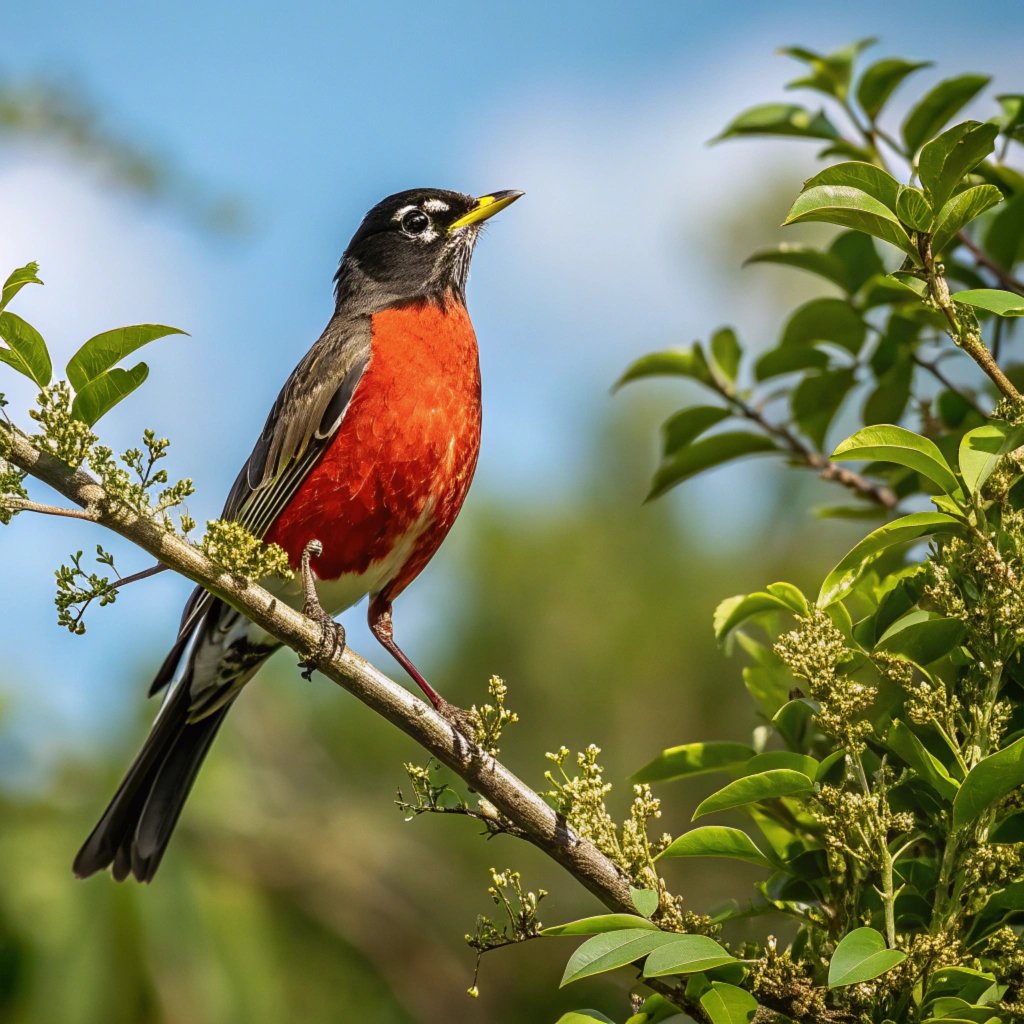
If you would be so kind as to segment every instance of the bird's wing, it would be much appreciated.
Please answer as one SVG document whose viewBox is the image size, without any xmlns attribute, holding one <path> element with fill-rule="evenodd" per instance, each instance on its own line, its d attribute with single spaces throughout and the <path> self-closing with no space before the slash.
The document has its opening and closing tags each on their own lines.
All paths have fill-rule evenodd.
<svg viewBox="0 0 1024 1024">
<path fill-rule="evenodd" d="M 222 518 L 241 523 L 256 536 L 262 538 L 339 431 L 355 390 L 369 362 L 371 347 L 371 325 L 369 316 L 334 316 L 315 345 L 304 356 L 278 395 L 256 444 L 237 477 L 225 503 Z M 189 640 L 198 629 L 208 642 L 230 632 L 240 614 L 201 588 L 196 588 L 185 605 L 177 640 L 167 656 L 150 689 L 152 695 L 167 686 L 176 675 L 182 657 L 189 652 Z M 197 692 L 204 689 L 204 680 L 191 680 L 190 688 Z M 195 659 L 194 644 L 189 659 Z"/>
<path fill-rule="evenodd" d="M 239 522 L 257 537 L 263 537 L 330 443 L 340 427 L 355 390 L 369 361 L 371 349 L 371 326 L 369 316 L 349 318 L 336 316 L 293 372 L 274 403 L 260 436 L 228 495 L 222 518 Z"/>
</svg>

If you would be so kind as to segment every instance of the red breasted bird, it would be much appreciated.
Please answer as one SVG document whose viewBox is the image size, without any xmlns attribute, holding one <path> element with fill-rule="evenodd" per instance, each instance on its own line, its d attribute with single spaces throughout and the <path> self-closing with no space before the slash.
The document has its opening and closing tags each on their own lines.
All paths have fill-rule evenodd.
<svg viewBox="0 0 1024 1024">
<path fill-rule="evenodd" d="M 476 198 L 450 191 L 418 188 L 391 196 L 370 210 L 346 250 L 335 279 L 336 309 L 323 333 L 294 370 L 274 404 L 262 432 L 228 496 L 222 517 L 245 525 L 254 535 L 282 546 L 296 570 L 305 560 L 318 582 L 319 605 L 298 579 L 264 581 L 286 602 L 335 615 L 369 594 L 369 628 L 441 711 L 450 710 L 393 640 L 391 603 L 425 567 L 449 531 L 464 502 L 476 465 L 480 440 L 481 404 L 477 343 L 465 305 L 465 286 L 472 254 L 482 223 L 523 194 L 509 190 Z M 152 880 L 203 759 L 235 697 L 279 644 L 226 604 L 197 587 L 186 604 L 177 637 L 149 692 L 169 689 L 148 738 L 100 820 L 74 860 L 74 873 L 83 878 L 112 864 L 114 879 Z"/>
</svg>

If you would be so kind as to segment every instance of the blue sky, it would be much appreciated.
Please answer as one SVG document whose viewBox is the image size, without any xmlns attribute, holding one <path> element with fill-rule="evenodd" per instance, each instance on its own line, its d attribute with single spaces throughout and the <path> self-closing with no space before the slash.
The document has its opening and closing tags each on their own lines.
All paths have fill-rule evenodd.
<svg viewBox="0 0 1024 1024">
<path fill-rule="evenodd" d="M 187 174 L 244 202 L 252 227 L 240 238 L 211 237 L 170 210 L 108 194 L 100 181 L 51 152 L 15 147 L 0 148 L 0 269 L 38 259 L 48 286 L 25 293 L 18 308 L 65 357 L 90 334 L 123 323 L 158 321 L 183 327 L 192 337 L 157 343 L 149 355 L 154 381 L 108 421 L 111 440 L 126 446 L 140 417 L 173 439 L 177 457 L 197 478 L 196 515 L 213 517 L 280 384 L 330 314 L 330 282 L 338 257 L 364 211 L 386 193 L 420 184 L 477 192 L 524 188 L 528 197 L 493 222 L 478 250 L 468 296 L 482 351 L 487 420 L 477 490 L 529 505 L 552 500 L 572 486 L 574 457 L 610 410 L 609 384 L 632 357 L 650 348 L 687 341 L 728 320 L 763 338 L 765 307 L 698 246 L 759 173 L 790 173 L 795 183 L 807 167 L 771 142 L 704 145 L 740 108 L 780 97 L 797 67 L 772 52 L 779 45 L 800 43 L 825 50 L 866 34 L 884 37 L 878 51 L 938 61 L 921 83 L 966 70 L 995 70 L 997 90 L 1019 91 L 1024 8 L 1017 0 L 952 3 L 761 3 L 279 4 L 22 3 L 4 13 L 4 78 L 14 82 L 42 76 L 70 83 L 97 104 L 109 129 L 167 155 Z M 123 694 L 169 638 L 184 585 L 160 579 L 94 617 L 83 641 L 58 634 L 42 569 L 98 539 L 61 524 L 24 523 L 0 535 L 0 557 L 20 597 L 1 622 L 8 682 L 16 678 L 18 708 L 73 724 L 98 705 L 80 679 L 82 666 L 110 665 L 108 695 Z M 444 557 L 399 610 L 411 648 L 424 641 L 431 596 L 444 592 Z M 22 638 L 43 635 L 50 650 L 42 660 Z"/>
</svg>

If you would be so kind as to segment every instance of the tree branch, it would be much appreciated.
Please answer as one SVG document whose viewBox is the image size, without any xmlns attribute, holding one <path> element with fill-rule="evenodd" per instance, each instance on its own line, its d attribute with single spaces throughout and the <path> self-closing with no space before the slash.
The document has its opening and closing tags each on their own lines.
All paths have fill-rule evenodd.
<svg viewBox="0 0 1024 1024">
<path fill-rule="evenodd" d="M 515 833 L 546 853 L 613 912 L 635 913 L 626 873 L 591 842 L 577 834 L 546 801 L 493 756 L 452 728 L 434 709 L 350 649 L 317 658 L 316 669 L 409 736 L 495 808 L 514 827 Z M 0 446 L 7 461 L 59 492 L 83 510 L 75 516 L 111 530 L 148 552 L 162 566 L 181 574 L 226 602 L 300 656 L 317 650 L 321 637 L 321 624 L 284 604 L 262 587 L 222 570 L 194 546 L 164 529 L 160 523 L 108 498 L 99 482 L 85 470 L 73 470 L 50 454 L 39 449 L 28 436 L 11 425 L 0 423 Z M 683 985 L 655 978 L 643 981 L 700 1021 L 708 1019 L 699 1003 L 687 997 Z M 764 1007 L 785 1014 L 792 1010 L 789 998 L 761 995 Z M 830 1010 L 813 1018 L 815 1022 L 839 1021 Z M 155 574 L 157 566 L 136 576 Z"/>
<path fill-rule="evenodd" d="M 30 500 L 4 496 L 3 503 L 9 510 L 17 512 L 26 511 L 53 516 L 70 518 L 90 521 L 94 521 L 92 516 L 88 513 L 78 509 L 71 509 L 39 503 Z"/>
<path fill-rule="evenodd" d="M 1024 296 L 1024 281 L 1019 280 L 993 260 L 965 231 L 960 231 L 957 236 L 958 242 L 970 251 L 977 265 L 985 268 L 995 276 L 1002 287 Z"/>
<path fill-rule="evenodd" d="M 349 649 L 317 662 L 318 670 L 403 731 L 489 801 L 534 843 L 571 873 L 610 909 L 633 912 L 628 883 L 624 873 L 592 844 L 575 834 L 544 800 L 493 757 L 453 730 L 450 724 L 425 703 Z M 83 509 L 78 517 L 108 528 L 142 548 L 162 564 L 197 583 L 232 606 L 284 644 L 302 654 L 317 650 L 321 625 L 279 601 L 265 589 L 223 571 L 195 547 L 163 529 L 160 524 L 121 505 L 110 503 L 98 481 L 82 469 L 75 471 L 39 448 L 21 431 L 3 425 L 5 456 L 16 467 L 44 482 Z"/>
<path fill-rule="evenodd" d="M 805 444 L 786 427 L 767 420 L 760 410 L 723 391 L 721 392 L 743 416 L 755 423 L 771 436 L 782 442 L 790 453 L 816 471 L 822 479 L 836 482 L 886 509 L 894 509 L 900 500 L 886 485 L 874 483 L 856 472 L 834 462 Z"/>
<path fill-rule="evenodd" d="M 918 248 L 927 278 L 928 294 L 936 309 L 940 311 L 948 322 L 947 331 L 956 344 L 970 356 L 990 378 L 1004 397 L 1017 405 L 1024 404 L 1024 397 L 1006 376 L 996 362 L 977 329 L 963 322 L 950 295 L 948 285 L 940 267 L 935 262 L 930 234 L 922 233 L 918 238 Z"/>
</svg>

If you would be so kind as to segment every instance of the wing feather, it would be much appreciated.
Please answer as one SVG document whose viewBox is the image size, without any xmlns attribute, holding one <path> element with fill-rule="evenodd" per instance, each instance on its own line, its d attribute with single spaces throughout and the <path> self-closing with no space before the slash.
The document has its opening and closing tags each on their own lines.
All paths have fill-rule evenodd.
<svg viewBox="0 0 1024 1024">
<path fill-rule="evenodd" d="M 289 378 L 274 404 L 252 453 L 240 472 L 225 504 L 223 518 L 239 521 L 258 537 L 263 537 L 328 446 L 341 425 L 356 388 L 370 359 L 371 329 L 369 316 L 349 317 L 335 316 Z"/>
</svg>

